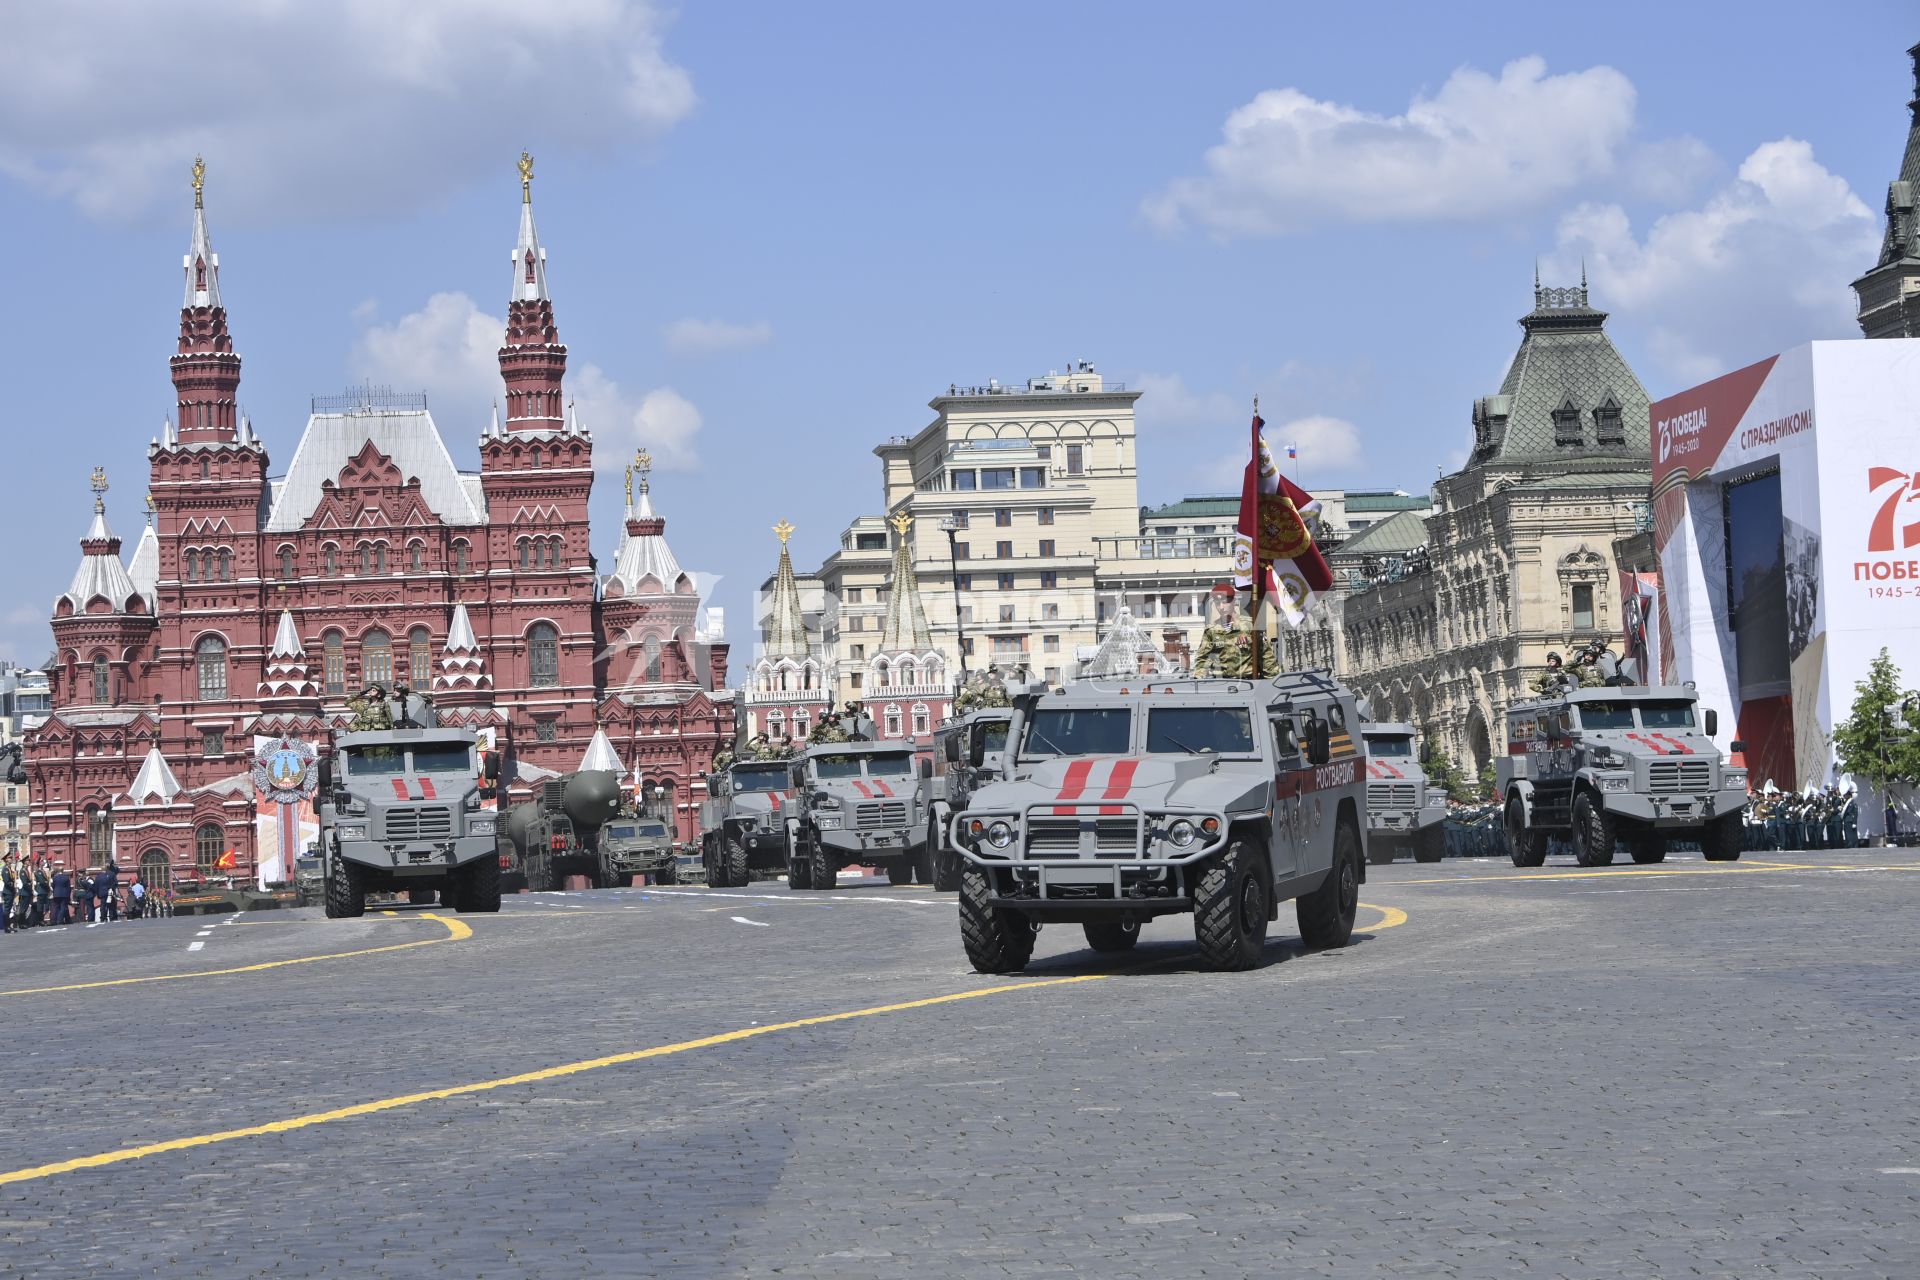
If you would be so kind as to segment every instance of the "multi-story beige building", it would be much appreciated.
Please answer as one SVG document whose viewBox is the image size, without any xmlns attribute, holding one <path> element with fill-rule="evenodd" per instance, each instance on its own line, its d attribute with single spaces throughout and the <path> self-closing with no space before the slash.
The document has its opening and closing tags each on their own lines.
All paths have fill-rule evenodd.
<svg viewBox="0 0 1920 1280">
<path fill-rule="evenodd" d="M 1645 389 L 1604 332 L 1605 314 L 1590 307 L 1585 282 L 1578 288 L 1535 288 L 1535 308 L 1522 319 L 1523 338 L 1500 391 L 1473 404 L 1473 445 L 1468 465 L 1435 484 L 1433 509 L 1419 530 L 1400 513 L 1347 541 L 1337 559 L 1345 589 L 1300 640 L 1330 650 L 1335 669 L 1371 702 L 1375 718 L 1410 721 L 1476 774 L 1505 748 L 1502 712 L 1543 674 L 1546 655 L 1597 638 L 1618 645 L 1622 619 L 1613 543 L 1634 533 L 1644 512 L 1650 486 L 1649 401 Z"/>
</svg>

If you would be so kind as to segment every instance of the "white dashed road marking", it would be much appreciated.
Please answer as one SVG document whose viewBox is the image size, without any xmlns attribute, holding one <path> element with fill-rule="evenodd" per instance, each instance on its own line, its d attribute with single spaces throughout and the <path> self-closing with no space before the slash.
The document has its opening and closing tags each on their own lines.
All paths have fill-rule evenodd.
<svg viewBox="0 0 1920 1280">
<path fill-rule="evenodd" d="M 205 945 L 205 941 L 193 941 L 188 947 L 189 952 L 193 952 L 201 950 Z"/>
<path fill-rule="evenodd" d="M 769 923 L 751 920 L 745 917 L 739 916 L 733 916 L 729 918 L 734 922 L 759 927 L 771 927 Z"/>
</svg>

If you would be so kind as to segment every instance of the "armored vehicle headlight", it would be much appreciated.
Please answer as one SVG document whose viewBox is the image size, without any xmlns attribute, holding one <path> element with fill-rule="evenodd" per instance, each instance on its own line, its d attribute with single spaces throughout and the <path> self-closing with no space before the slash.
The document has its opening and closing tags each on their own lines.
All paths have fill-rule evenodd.
<svg viewBox="0 0 1920 1280">
<path fill-rule="evenodd" d="M 819 815 L 816 820 L 816 825 L 823 829 L 839 829 L 842 824 L 842 817 L 839 813 L 830 812 Z"/>
<path fill-rule="evenodd" d="M 1631 777 L 1627 775 L 1603 776 L 1600 780 L 1601 789 L 1605 792 L 1625 792 L 1629 790 L 1631 785 Z"/>
<path fill-rule="evenodd" d="M 345 840 L 363 840 L 367 838 L 367 823 L 344 823 L 337 826 L 336 831 L 339 838 Z"/>
<path fill-rule="evenodd" d="M 1194 824 L 1186 819 L 1178 819 L 1169 826 L 1167 834 L 1169 839 L 1173 844 L 1184 847 L 1193 843 L 1196 837 L 1196 830 Z"/>
<path fill-rule="evenodd" d="M 1733 768 L 1729 767 L 1722 770 L 1722 778 L 1723 786 L 1731 788 L 1736 787 L 1744 789 L 1748 786 L 1749 780 L 1748 771 L 1744 768 Z"/>
<path fill-rule="evenodd" d="M 483 836 L 494 835 L 496 831 L 496 819 L 490 816 L 474 818 L 469 825 L 469 831 L 471 835 Z"/>
<path fill-rule="evenodd" d="M 986 827 L 985 840 L 996 849 L 1004 849 L 1012 843 L 1014 838 L 1014 829 L 1010 824 L 1002 820 L 996 820 Z"/>
</svg>

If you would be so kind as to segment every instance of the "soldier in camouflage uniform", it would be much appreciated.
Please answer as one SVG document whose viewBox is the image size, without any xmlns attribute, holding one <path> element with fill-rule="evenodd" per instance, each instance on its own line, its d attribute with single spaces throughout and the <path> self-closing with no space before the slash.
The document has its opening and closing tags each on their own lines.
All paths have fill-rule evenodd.
<svg viewBox="0 0 1920 1280">
<path fill-rule="evenodd" d="M 1256 641 L 1254 624 L 1240 615 L 1236 593 L 1230 585 L 1221 582 L 1210 593 L 1215 615 L 1213 621 L 1204 631 L 1201 644 L 1193 662 L 1193 675 L 1202 677 L 1245 678 L 1253 674 L 1253 646 Z M 1261 637 L 1261 674 L 1268 677 L 1278 674 L 1277 656 L 1271 642 Z"/>
<path fill-rule="evenodd" d="M 387 730 L 394 728 L 391 712 L 384 688 L 377 683 L 365 687 L 357 694 L 348 699 L 347 707 L 353 716 L 348 731 L 355 732 Z"/>
</svg>

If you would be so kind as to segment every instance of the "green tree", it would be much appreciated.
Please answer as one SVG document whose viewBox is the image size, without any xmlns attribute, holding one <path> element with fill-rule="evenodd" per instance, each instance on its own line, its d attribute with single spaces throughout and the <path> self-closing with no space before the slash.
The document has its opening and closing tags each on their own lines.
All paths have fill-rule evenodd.
<svg viewBox="0 0 1920 1280">
<path fill-rule="evenodd" d="M 1430 752 L 1424 769 L 1433 785 L 1445 790 L 1450 799 L 1460 803 L 1469 803 L 1474 799 L 1473 785 L 1464 772 L 1444 749 L 1436 746 Z"/>
<path fill-rule="evenodd" d="M 1493 798 L 1496 792 L 1497 780 L 1494 763 L 1491 760 L 1483 767 L 1478 777 L 1479 791 L 1478 799 L 1484 800 Z"/>
<path fill-rule="evenodd" d="M 1891 783 L 1920 784 L 1920 692 L 1900 689 L 1900 672 L 1884 646 L 1870 667 L 1867 678 L 1858 682 L 1849 718 L 1834 729 L 1834 746 L 1840 767 L 1860 782 L 1870 783 L 1883 796 Z"/>
</svg>

